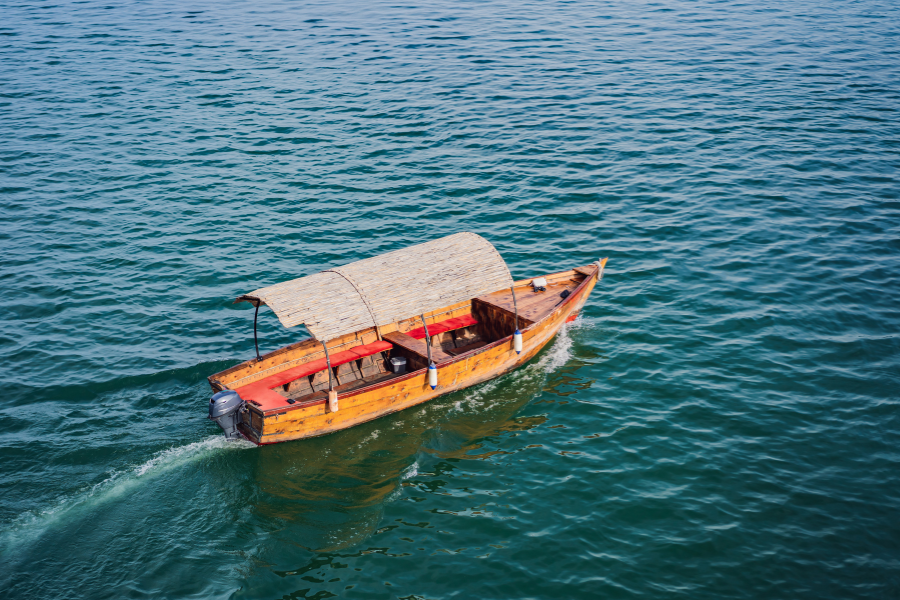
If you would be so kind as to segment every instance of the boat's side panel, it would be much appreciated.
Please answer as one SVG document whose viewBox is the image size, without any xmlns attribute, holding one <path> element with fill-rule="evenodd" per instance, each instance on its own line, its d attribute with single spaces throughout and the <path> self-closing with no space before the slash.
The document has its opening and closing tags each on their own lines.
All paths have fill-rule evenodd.
<svg viewBox="0 0 900 600">
<path fill-rule="evenodd" d="M 415 405 L 445 394 L 491 379 L 528 361 L 550 341 L 570 315 L 576 314 L 582 307 L 597 281 L 596 274 L 584 281 L 577 290 L 549 315 L 523 331 L 523 352 L 517 356 L 513 349 L 511 336 L 470 354 L 460 356 L 455 361 L 439 366 L 438 387 L 434 391 L 428 386 L 426 371 L 422 370 L 402 379 L 397 379 L 340 398 L 338 412 L 328 412 L 324 403 L 265 416 L 261 435 L 258 439 L 251 430 L 241 429 L 257 443 L 267 444 L 321 435 L 356 425 Z"/>
</svg>

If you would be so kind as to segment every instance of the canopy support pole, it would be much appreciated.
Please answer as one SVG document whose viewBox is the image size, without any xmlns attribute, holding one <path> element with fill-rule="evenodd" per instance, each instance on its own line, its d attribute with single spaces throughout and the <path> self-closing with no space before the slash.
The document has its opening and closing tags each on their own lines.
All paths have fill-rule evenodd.
<svg viewBox="0 0 900 600">
<path fill-rule="evenodd" d="M 254 324 L 254 340 L 256 352 L 257 360 L 258 362 L 261 361 L 258 344 L 257 329 L 258 310 L 260 303 L 256 301 L 255 305 Z"/>
<path fill-rule="evenodd" d="M 373 324 L 376 330 L 376 335 L 378 340 L 381 342 L 382 338 L 377 320 L 367 297 L 353 279 L 347 274 L 342 271 L 342 268 L 334 268 L 322 272 L 333 272 L 344 278 L 354 289 L 360 297 L 371 315 Z"/>
<path fill-rule="evenodd" d="M 517 305 L 516 301 L 516 297 L 515 293 L 514 286 L 512 286 L 511 289 L 514 306 L 515 318 L 515 330 L 519 331 L 518 316 Z"/>
<path fill-rule="evenodd" d="M 432 357 L 431 344 L 431 339 L 425 318 L 423 313 L 420 317 L 423 323 L 425 333 L 427 342 L 427 355 L 429 366 L 433 363 Z"/>
<path fill-rule="evenodd" d="M 324 348 L 329 379 L 329 391 L 333 391 L 332 375 L 333 377 L 332 370 L 327 345 L 325 342 L 322 342 Z"/>
</svg>

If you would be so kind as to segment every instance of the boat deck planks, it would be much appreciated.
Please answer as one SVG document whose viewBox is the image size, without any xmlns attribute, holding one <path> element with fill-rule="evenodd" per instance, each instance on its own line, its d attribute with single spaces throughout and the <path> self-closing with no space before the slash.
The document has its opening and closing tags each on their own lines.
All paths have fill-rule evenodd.
<svg viewBox="0 0 900 600">
<path fill-rule="evenodd" d="M 571 293 L 578 287 L 579 281 L 571 280 L 565 282 L 548 284 L 545 292 L 534 292 L 531 286 L 516 288 L 516 302 L 520 319 L 524 319 L 531 323 L 536 322 L 548 314 L 563 301 L 561 294 L 567 290 Z M 515 314 L 515 309 L 511 290 L 505 290 L 478 297 L 479 301 L 502 309 L 511 315 Z"/>
</svg>

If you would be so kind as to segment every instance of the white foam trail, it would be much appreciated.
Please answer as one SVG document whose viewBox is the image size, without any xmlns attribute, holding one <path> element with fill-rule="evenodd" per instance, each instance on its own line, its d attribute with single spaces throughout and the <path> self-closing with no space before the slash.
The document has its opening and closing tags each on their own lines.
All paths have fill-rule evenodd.
<svg viewBox="0 0 900 600">
<path fill-rule="evenodd" d="M 401 498 L 403 494 L 403 488 L 404 486 L 402 482 L 418 475 L 419 471 L 419 464 L 417 460 L 414 463 L 401 472 L 399 477 L 400 483 L 385 499 L 385 503 L 391 503 Z"/>
<path fill-rule="evenodd" d="M 563 324 L 551 346 L 548 350 L 539 360 L 500 378 L 490 380 L 467 390 L 462 400 L 456 402 L 450 412 L 457 412 L 461 410 L 481 407 L 494 401 L 488 396 L 505 378 L 511 378 L 521 384 L 544 378 L 549 374 L 568 363 L 572 357 L 572 351 L 573 341 L 569 335 L 570 326 L 579 326 L 580 318 L 571 324 Z"/>
<path fill-rule="evenodd" d="M 254 444 L 246 440 L 230 441 L 220 434 L 201 441 L 161 451 L 142 464 L 124 471 L 114 471 L 105 480 L 71 496 L 63 498 L 50 508 L 35 512 L 29 511 L 21 515 L 0 533 L 0 556 L 6 556 L 12 548 L 19 553 L 21 545 L 35 540 L 62 521 L 70 522 L 74 518 L 103 504 L 118 498 L 156 476 L 220 451 L 254 448 Z"/>
<path fill-rule="evenodd" d="M 379 430 L 374 430 L 367 436 L 361 440 L 357 447 L 358 448 L 363 448 L 368 442 L 376 440 L 379 436 Z"/>
<path fill-rule="evenodd" d="M 569 324 L 563 324 L 551 349 L 535 364 L 543 371 L 548 374 L 565 365 L 571 359 L 572 355 L 571 351 L 573 343 L 572 339 L 569 335 Z"/>
<path fill-rule="evenodd" d="M 402 473 L 400 477 L 401 481 L 409 479 L 418 475 L 419 463 L 416 461 Z"/>
<path fill-rule="evenodd" d="M 528 365 L 524 368 L 513 373 L 514 377 L 530 380 L 537 376 L 542 377 L 549 374 L 568 363 L 572 357 L 573 339 L 568 335 L 571 325 L 578 325 L 578 321 L 571 324 L 563 324 L 547 352 L 536 362 Z"/>
<path fill-rule="evenodd" d="M 475 408 L 483 406 L 485 402 L 485 395 L 489 392 L 496 388 L 499 383 L 499 379 L 494 379 L 483 383 L 473 388 L 466 390 L 463 400 L 455 403 L 453 411 L 463 410 L 463 402 L 469 408 Z"/>
</svg>

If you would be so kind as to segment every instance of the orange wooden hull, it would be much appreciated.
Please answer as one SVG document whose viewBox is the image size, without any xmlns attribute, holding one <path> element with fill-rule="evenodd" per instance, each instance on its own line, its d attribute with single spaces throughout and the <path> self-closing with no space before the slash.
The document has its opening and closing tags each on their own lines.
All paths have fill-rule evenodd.
<svg viewBox="0 0 900 600">
<path fill-rule="evenodd" d="M 600 270 L 596 269 L 593 274 L 585 278 L 572 293 L 549 314 L 523 330 L 523 349 L 520 355 L 514 352 L 512 335 L 438 365 L 438 386 L 433 391 L 428 384 L 426 369 L 420 369 L 403 376 L 341 395 L 339 399 L 339 411 L 328 413 L 326 401 L 290 408 L 274 413 L 263 413 L 251 407 L 239 429 L 252 442 L 263 445 L 324 435 L 364 423 L 494 378 L 525 364 L 550 342 L 564 324 L 580 311 L 597 282 Z"/>
</svg>

